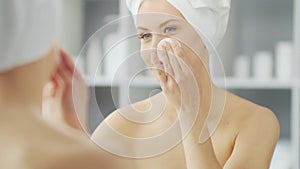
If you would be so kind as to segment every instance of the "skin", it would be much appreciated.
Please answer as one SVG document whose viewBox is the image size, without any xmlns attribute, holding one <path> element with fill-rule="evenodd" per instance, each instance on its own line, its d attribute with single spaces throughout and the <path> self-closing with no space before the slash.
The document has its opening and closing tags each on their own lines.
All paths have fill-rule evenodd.
<svg viewBox="0 0 300 169">
<path fill-rule="evenodd" d="M 178 114 L 182 112 L 187 119 L 193 119 L 191 112 L 197 110 L 198 115 L 193 126 L 187 136 L 183 138 L 181 142 L 167 152 L 146 158 L 128 158 L 132 164 L 131 168 L 184 169 L 182 168 L 195 169 L 208 169 L 212 168 L 217 169 L 268 169 L 274 149 L 279 137 L 279 124 L 273 112 L 268 109 L 253 103 L 214 86 L 207 71 L 208 69 L 208 53 L 201 39 L 189 24 L 184 24 L 185 18 L 173 7 L 166 0 L 144 0 L 139 9 L 139 14 L 151 14 L 138 17 L 138 27 L 143 27 L 138 29 L 138 34 L 145 35 L 141 40 L 141 50 L 143 58 L 148 66 L 152 67 L 152 72 L 159 81 L 163 90 L 162 92 L 150 98 L 117 110 L 110 115 L 96 130 L 92 135 L 92 139 L 100 145 L 106 142 L 123 150 L 128 151 L 141 149 L 147 151 L 148 145 L 140 146 L 134 143 L 126 142 L 117 139 L 111 135 L 112 129 L 125 136 L 133 138 L 142 138 L 151 137 L 163 132 L 178 120 Z M 210 111 L 210 106 L 222 108 L 222 114 L 221 119 L 218 124 L 216 130 L 211 131 L 211 136 L 203 142 L 199 144 L 199 139 L 202 130 L 208 129 L 205 121 Z M 157 114 L 155 107 L 159 106 L 162 101 L 165 107 L 158 119 L 150 123 L 142 124 L 126 119 L 124 115 L 140 113 L 147 110 L 144 116 L 146 122 L 148 117 Z M 200 98 L 201 102 L 192 104 L 199 106 L 194 109 L 189 102 L 180 97 L 186 93 L 190 97 Z M 172 23 L 159 27 L 163 20 L 174 18 L 181 20 L 180 22 Z M 174 128 L 177 128 L 179 137 L 183 135 L 183 129 L 184 123 L 179 120 L 179 124 Z M 162 44 L 159 42 L 166 37 L 170 37 L 178 40 Z M 221 98 L 226 95 L 225 105 L 222 107 L 217 100 L 212 98 Z M 186 81 L 192 82 L 193 79 L 197 87 L 189 85 Z M 175 30 L 167 28 L 175 25 Z M 193 74 L 187 73 L 189 69 Z M 181 47 L 177 44 L 180 40 Z M 160 18 L 156 14 L 161 13 Z M 161 50 L 165 54 L 160 54 Z M 155 148 L 158 144 L 150 148 Z"/>
<path fill-rule="evenodd" d="M 19 168 L 30 169 L 55 169 L 68 168 L 77 169 L 87 168 L 91 169 L 108 168 L 120 168 L 121 162 L 117 163 L 111 162 L 118 159 L 118 158 L 100 149 L 91 142 L 87 136 L 77 129 L 81 128 L 76 122 L 68 123 L 75 118 L 69 115 L 75 113 L 72 101 L 70 81 L 75 71 L 75 79 L 82 84 L 85 84 L 80 75 L 74 70 L 74 65 L 68 54 L 54 45 L 45 53 L 43 58 L 33 63 L 15 68 L 6 72 L 0 72 L 0 133 L 1 137 L 0 144 L 1 149 L 0 156 L 0 168 L 21 169 Z M 44 90 L 44 100 L 46 105 L 50 103 L 55 107 L 52 118 L 46 120 L 42 118 L 41 114 L 42 104 L 42 96 Z M 83 85 L 82 92 L 82 97 L 86 97 L 86 87 Z M 48 87 L 43 88 L 48 82 Z M 52 112 L 48 109 L 48 113 Z"/>
</svg>

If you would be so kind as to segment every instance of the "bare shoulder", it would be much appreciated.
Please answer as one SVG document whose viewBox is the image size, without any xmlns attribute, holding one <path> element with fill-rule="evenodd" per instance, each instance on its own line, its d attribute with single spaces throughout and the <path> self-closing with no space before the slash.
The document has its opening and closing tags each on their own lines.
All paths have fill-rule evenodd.
<svg viewBox="0 0 300 169">
<path fill-rule="evenodd" d="M 46 169 L 58 169 L 65 168 L 80 169 L 85 168 L 89 169 L 106 168 L 118 168 L 111 162 L 113 159 L 109 153 L 107 153 L 95 146 L 89 138 L 71 131 L 68 133 L 63 132 L 41 121 L 33 121 L 32 126 L 28 126 L 32 130 L 27 130 L 27 126 L 23 128 L 22 133 L 15 132 L 11 134 L 15 137 L 14 142 L 7 143 L 8 147 L 16 147 L 14 150 L 13 163 L 8 162 L 7 167 L 3 168 Z M 0 167 L 3 165 L 3 162 Z"/>
<path fill-rule="evenodd" d="M 272 131 L 273 134 L 278 135 L 280 130 L 279 123 L 277 118 L 273 111 L 268 108 L 254 103 L 238 96 L 229 93 L 229 98 L 230 105 L 234 105 L 234 108 L 230 108 L 231 110 L 232 116 L 234 116 L 235 120 L 240 121 L 240 129 L 256 126 L 255 128 L 267 129 Z"/>
<path fill-rule="evenodd" d="M 257 124 L 259 126 L 267 128 L 272 130 L 277 133 L 279 134 L 279 128 L 280 128 L 278 120 L 273 111 L 268 108 L 260 106 L 255 112 L 253 112 L 249 119 L 249 123 Z"/>
<path fill-rule="evenodd" d="M 153 105 L 158 105 L 153 102 L 159 102 L 163 96 L 161 95 L 163 94 L 158 94 L 148 99 L 147 99 L 134 103 L 122 108 L 116 110 L 109 115 L 97 128 L 94 132 L 92 136 L 94 138 L 98 137 L 99 135 L 103 135 L 103 133 L 108 132 L 110 127 L 111 128 L 127 136 L 133 136 L 135 132 L 139 130 L 141 126 L 144 126 L 140 123 L 136 121 L 140 120 L 135 118 L 137 118 L 142 117 L 144 113 L 145 113 L 149 114 Z M 134 114 L 138 116 L 133 116 Z"/>
<path fill-rule="evenodd" d="M 52 169 L 57 168 L 57 169 L 64 168 L 80 169 L 85 168 L 89 169 L 106 168 L 118 168 L 116 164 L 112 162 L 114 159 L 112 155 L 104 151 L 95 145 L 90 139 L 87 135 L 84 135 L 80 132 L 74 131 L 70 131 L 67 135 L 64 131 L 63 133 L 59 131 L 49 129 L 50 131 L 49 137 L 47 142 L 47 146 L 43 146 L 46 150 L 43 152 L 48 152 L 45 159 L 49 165 Z M 43 163 L 40 164 L 43 165 Z"/>
<path fill-rule="evenodd" d="M 117 110 L 111 113 L 106 120 L 106 121 L 119 120 L 120 116 L 122 116 L 123 118 L 127 118 L 123 116 L 127 114 L 128 113 L 142 113 L 149 112 L 154 105 L 157 106 L 157 102 L 158 103 L 164 102 L 164 97 L 162 93 L 157 94 L 149 98 L 136 102 L 124 107 Z"/>
<path fill-rule="evenodd" d="M 59 160 L 55 160 L 55 163 L 51 163 L 54 164 L 58 164 L 57 169 L 64 168 L 80 169 L 84 168 L 88 169 L 107 168 L 115 169 L 120 168 L 121 168 L 121 162 L 119 158 L 103 150 L 95 145 L 91 144 L 90 145 L 86 144 L 87 145 L 77 145 L 77 148 L 73 147 L 72 149 L 66 149 L 65 154 L 61 154 L 61 156 Z"/>
<path fill-rule="evenodd" d="M 273 111 L 265 107 L 259 106 L 257 109 L 250 114 L 248 119 L 245 122 L 240 131 L 244 131 L 250 135 L 253 134 L 251 139 L 256 139 L 261 141 L 263 145 L 263 143 L 267 144 L 271 144 L 271 147 L 275 147 L 280 135 L 280 126 L 278 120 Z"/>
<path fill-rule="evenodd" d="M 261 106 L 239 97 L 229 93 L 228 105 L 226 114 L 225 119 L 227 117 L 233 121 L 234 126 L 237 130 L 233 145 L 234 147 L 232 153 L 230 157 L 225 164 L 225 168 L 238 168 L 242 166 L 245 168 L 252 168 L 263 169 L 268 168 L 275 148 L 280 134 L 280 127 L 277 119 L 274 113 L 269 109 L 265 107 Z"/>
</svg>

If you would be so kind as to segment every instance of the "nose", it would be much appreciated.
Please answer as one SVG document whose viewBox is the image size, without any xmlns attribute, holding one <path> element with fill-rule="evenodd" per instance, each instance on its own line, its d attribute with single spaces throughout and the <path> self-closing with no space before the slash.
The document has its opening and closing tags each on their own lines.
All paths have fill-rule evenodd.
<svg viewBox="0 0 300 169">
<path fill-rule="evenodd" d="M 166 36 L 161 34 L 156 33 L 152 35 L 153 37 L 152 38 L 151 45 L 151 49 L 157 49 L 157 46 L 162 39 L 166 38 Z"/>
<path fill-rule="evenodd" d="M 158 33 L 152 33 L 151 41 L 148 43 L 142 44 L 141 49 L 141 53 L 142 51 L 141 55 L 144 61 L 148 66 L 152 66 L 151 55 L 151 53 L 156 51 L 157 50 L 157 46 L 162 39 L 166 38 L 166 36 Z"/>
</svg>

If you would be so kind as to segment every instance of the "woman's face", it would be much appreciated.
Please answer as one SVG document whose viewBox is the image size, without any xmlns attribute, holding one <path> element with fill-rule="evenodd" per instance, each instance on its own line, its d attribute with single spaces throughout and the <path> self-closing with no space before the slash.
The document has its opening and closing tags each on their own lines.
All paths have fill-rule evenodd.
<svg viewBox="0 0 300 169">
<path fill-rule="evenodd" d="M 207 62 L 207 51 L 201 39 L 198 34 L 193 28 L 185 19 L 180 12 L 165 0 L 144 0 L 140 6 L 137 18 L 137 29 L 139 36 L 141 40 L 141 50 L 142 56 L 146 63 L 150 63 L 150 52 L 157 48 L 158 43 L 163 39 L 168 38 L 172 38 L 177 40 L 189 48 L 189 49 L 194 51 L 197 55 L 203 57 L 200 59 L 204 62 Z"/>
</svg>

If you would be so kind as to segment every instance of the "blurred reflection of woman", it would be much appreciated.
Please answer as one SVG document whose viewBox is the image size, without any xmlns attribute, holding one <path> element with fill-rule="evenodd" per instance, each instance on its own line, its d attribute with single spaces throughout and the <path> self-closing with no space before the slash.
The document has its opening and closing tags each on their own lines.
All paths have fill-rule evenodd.
<svg viewBox="0 0 300 169">
<path fill-rule="evenodd" d="M 58 1 L 52 0 L 11 0 L 7 1 L 0 1 L 0 115 L 0 169 L 80 169 L 87 168 L 91 169 L 108 168 L 118 168 L 116 163 L 111 161 L 117 158 L 103 151 L 102 151 L 90 141 L 90 139 L 81 133 L 61 123 L 50 124 L 43 119 L 41 115 L 42 105 L 42 97 L 44 85 L 49 82 L 44 96 L 50 101 L 53 106 L 51 110 L 49 109 L 44 113 L 61 114 L 68 111 L 71 115 L 74 109 L 71 99 L 71 80 L 73 76 L 74 69 L 74 65 L 70 57 L 63 51 L 54 44 L 57 23 L 56 16 L 59 5 Z M 82 92 L 81 96 L 86 98 L 86 88 L 83 81 L 78 73 L 75 73 L 75 80 L 81 84 L 80 88 Z M 72 123 L 71 126 L 75 128 L 79 128 L 78 123 Z M 59 118 L 63 121 L 69 117 L 67 115 Z"/>
</svg>

